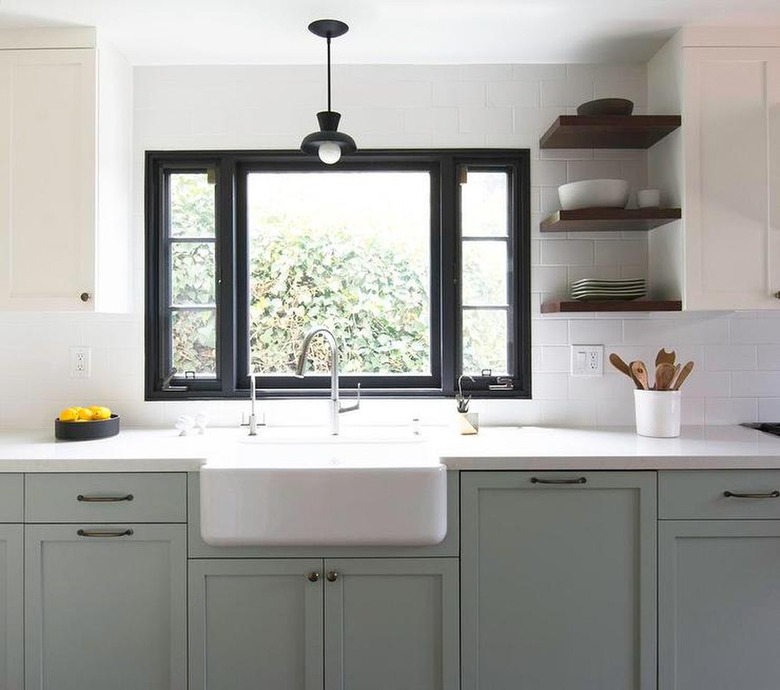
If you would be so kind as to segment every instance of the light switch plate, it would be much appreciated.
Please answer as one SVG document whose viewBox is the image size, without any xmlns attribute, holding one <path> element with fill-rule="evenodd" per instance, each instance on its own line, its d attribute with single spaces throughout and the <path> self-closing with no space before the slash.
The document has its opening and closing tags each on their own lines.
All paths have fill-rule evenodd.
<svg viewBox="0 0 780 690">
<path fill-rule="evenodd" d="M 571 345 L 571 376 L 603 376 L 604 345 Z"/>
</svg>

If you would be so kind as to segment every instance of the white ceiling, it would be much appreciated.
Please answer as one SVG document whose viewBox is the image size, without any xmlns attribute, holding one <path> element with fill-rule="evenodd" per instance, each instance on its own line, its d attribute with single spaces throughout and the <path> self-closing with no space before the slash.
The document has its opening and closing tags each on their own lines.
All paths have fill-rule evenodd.
<svg viewBox="0 0 780 690">
<path fill-rule="evenodd" d="M 324 43 L 305 30 L 310 20 L 335 17 L 350 24 L 350 32 L 333 43 L 333 63 L 440 63 L 585 62 L 645 61 L 678 26 L 689 25 L 780 25 L 780 0 L 63 0 L 61 0 L 0 0 L 0 28 L 38 26 L 94 26 L 135 64 L 315 64 L 324 61 Z"/>
</svg>

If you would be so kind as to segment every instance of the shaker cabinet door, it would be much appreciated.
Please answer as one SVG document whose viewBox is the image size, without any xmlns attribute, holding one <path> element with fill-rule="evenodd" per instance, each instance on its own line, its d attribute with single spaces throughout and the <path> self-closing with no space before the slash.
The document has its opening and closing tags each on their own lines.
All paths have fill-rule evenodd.
<svg viewBox="0 0 780 690">
<path fill-rule="evenodd" d="M 25 537 L 25 628 L 26 690 L 79 690 L 110 688 L 114 690 L 186 690 L 186 526 L 155 524 L 111 525 L 27 525 Z"/>
<path fill-rule="evenodd" d="M 461 580 L 462 690 L 498 690 L 545 689 L 588 690 L 614 688 L 625 690 L 656 690 L 656 478 L 653 472 L 463 472 L 461 479 Z"/>
<path fill-rule="evenodd" d="M 780 521 L 762 520 L 671 520 L 659 522 L 659 690 L 732 690 L 739 688 L 754 690 L 776 690 L 780 674 Z"/>
<path fill-rule="evenodd" d="M 0 524 L 0 688 L 19 689 L 23 687 L 23 668 L 24 664 L 23 653 L 23 526 L 19 524 Z"/>
</svg>

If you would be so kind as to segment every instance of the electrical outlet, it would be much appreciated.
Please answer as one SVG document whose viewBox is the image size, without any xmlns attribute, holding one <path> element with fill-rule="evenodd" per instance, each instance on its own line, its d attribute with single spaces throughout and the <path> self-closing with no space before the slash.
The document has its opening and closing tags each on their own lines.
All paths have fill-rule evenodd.
<svg viewBox="0 0 780 690">
<path fill-rule="evenodd" d="M 571 374 L 574 376 L 603 376 L 604 345 L 571 345 Z"/>
<path fill-rule="evenodd" d="M 89 378 L 91 371 L 91 347 L 70 347 L 70 376 L 77 378 Z"/>
</svg>

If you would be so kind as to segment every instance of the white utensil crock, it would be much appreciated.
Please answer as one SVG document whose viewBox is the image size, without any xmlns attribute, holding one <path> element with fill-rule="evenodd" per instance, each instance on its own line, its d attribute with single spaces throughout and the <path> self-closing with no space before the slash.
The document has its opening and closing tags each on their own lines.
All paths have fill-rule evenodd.
<svg viewBox="0 0 780 690">
<path fill-rule="evenodd" d="M 634 391 L 635 401 L 636 427 L 637 434 L 650 437 L 677 437 L 680 433 L 680 420 L 681 402 L 680 391 L 655 391 L 638 389 Z"/>
</svg>

